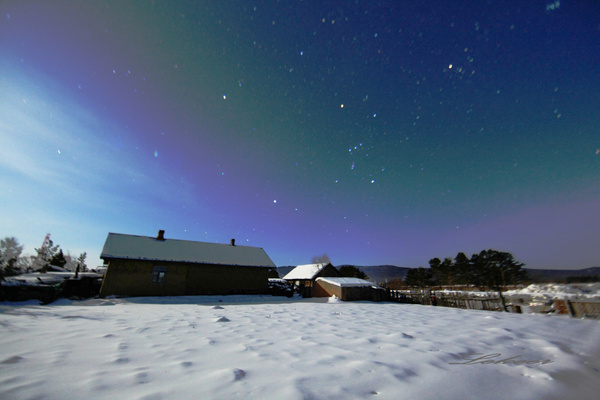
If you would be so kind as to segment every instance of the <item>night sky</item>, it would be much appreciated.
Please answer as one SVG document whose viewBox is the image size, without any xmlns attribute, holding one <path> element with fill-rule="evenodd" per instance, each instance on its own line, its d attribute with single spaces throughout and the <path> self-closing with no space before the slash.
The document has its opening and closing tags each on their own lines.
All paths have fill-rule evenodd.
<svg viewBox="0 0 600 400">
<path fill-rule="evenodd" d="M 167 238 L 226 243 L 236 237 L 237 244 L 263 247 L 277 266 L 305 264 L 314 256 L 327 253 L 334 264 L 425 266 L 432 257 L 453 257 L 461 251 L 469 255 L 489 248 L 510 252 L 529 268 L 581 268 L 600 265 L 600 2 L 589 0 L 506 1 L 279 1 L 2 1 L 0 14 L 0 237 L 16 236 L 31 254 L 49 232 L 54 242 L 75 256 L 87 250 L 89 267 L 102 264 L 98 258 L 108 232 L 153 236 L 162 228 Z"/>
</svg>

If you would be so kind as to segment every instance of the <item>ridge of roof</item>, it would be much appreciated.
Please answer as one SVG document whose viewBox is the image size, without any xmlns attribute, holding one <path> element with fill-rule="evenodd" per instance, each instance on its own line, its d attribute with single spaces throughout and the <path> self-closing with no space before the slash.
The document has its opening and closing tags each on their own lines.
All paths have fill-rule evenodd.
<svg viewBox="0 0 600 400">
<path fill-rule="evenodd" d="M 300 280 L 307 279 L 312 279 L 324 268 L 331 263 L 317 263 L 315 264 L 310 264 L 300 265 L 296 267 L 283 277 L 283 279 L 289 280 L 302 279 Z"/>
<path fill-rule="evenodd" d="M 203 242 L 179 239 L 161 238 L 145 236 L 109 232 L 103 249 L 100 258 L 105 259 L 121 259 L 148 260 L 170 262 L 181 262 L 205 264 L 231 265 L 274 268 L 275 265 L 266 253 L 263 248 L 250 246 Z"/>
</svg>

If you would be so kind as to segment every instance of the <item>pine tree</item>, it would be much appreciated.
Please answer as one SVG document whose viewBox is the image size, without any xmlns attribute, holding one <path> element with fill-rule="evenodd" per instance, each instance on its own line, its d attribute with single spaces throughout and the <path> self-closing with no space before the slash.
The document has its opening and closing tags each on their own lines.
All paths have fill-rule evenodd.
<svg viewBox="0 0 600 400">
<path fill-rule="evenodd" d="M 432 285 L 441 285 L 441 278 L 440 280 L 441 271 L 440 264 L 441 266 L 441 261 L 438 257 L 429 260 L 429 264 L 432 275 Z"/>
<path fill-rule="evenodd" d="M 23 250 L 23 245 L 20 245 L 18 241 L 15 237 L 7 237 L 0 241 L 0 278 L 17 275 L 21 273 L 21 267 L 23 263 L 21 258 L 21 254 Z"/>
<path fill-rule="evenodd" d="M 455 258 L 454 263 L 455 283 L 464 285 L 475 284 L 475 278 L 474 274 L 472 270 L 472 265 L 469 259 L 463 252 L 459 252 Z"/>
<path fill-rule="evenodd" d="M 58 266 L 60 267 L 64 267 L 67 263 L 67 259 L 66 259 L 62 249 L 58 249 L 60 250 L 51 257 L 50 261 L 50 265 Z"/>
<path fill-rule="evenodd" d="M 413 286 L 421 288 L 428 287 L 433 285 L 433 273 L 431 269 L 427 268 L 420 267 L 415 269 L 408 269 L 406 276 L 406 286 Z"/>
<path fill-rule="evenodd" d="M 452 285 L 454 281 L 453 270 L 453 263 L 451 258 L 445 258 L 443 262 L 438 258 L 434 258 L 429 261 L 430 267 L 434 275 L 437 285 Z"/>
<path fill-rule="evenodd" d="M 507 285 L 519 283 L 527 277 L 522 268 L 525 264 L 516 261 L 511 253 L 497 251 L 491 249 L 482 251 L 478 254 L 474 254 L 471 259 L 474 268 L 479 275 L 481 284 L 486 287 L 499 293 L 504 310 L 506 311 L 505 299 L 502 295 L 502 291 Z"/>
</svg>

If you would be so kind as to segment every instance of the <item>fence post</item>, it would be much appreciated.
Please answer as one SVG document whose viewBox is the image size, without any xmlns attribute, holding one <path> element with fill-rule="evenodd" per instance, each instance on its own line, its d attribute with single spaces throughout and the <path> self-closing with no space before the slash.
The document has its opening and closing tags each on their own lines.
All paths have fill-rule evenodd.
<svg viewBox="0 0 600 400">
<path fill-rule="evenodd" d="M 570 300 L 568 299 L 566 299 L 566 302 L 569 313 L 569 315 L 573 317 L 575 316 L 575 312 Z"/>
</svg>

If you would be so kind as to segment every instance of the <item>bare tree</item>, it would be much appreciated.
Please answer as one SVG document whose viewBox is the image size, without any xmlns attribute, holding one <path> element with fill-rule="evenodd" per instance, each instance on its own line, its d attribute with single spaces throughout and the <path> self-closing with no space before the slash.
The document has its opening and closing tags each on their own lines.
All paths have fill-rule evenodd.
<svg viewBox="0 0 600 400">
<path fill-rule="evenodd" d="M 84 272 L 88 270 L 87 265 L 85 261 L 87 256 L 87 252 L 84 252 L 80 254 L 80 255 L 77 259 L 77 263 L 80 268 L 80 270 Z"/>
<path fill-rule="evenodd" d="M 317 256 L 313 256 L 311 259 L 311 263 L 314 264 L 322 263 L 326 264 L 331 263 L 331 260 L 328 255 L 324 253 L 324 254 Z"/>
</svg>

